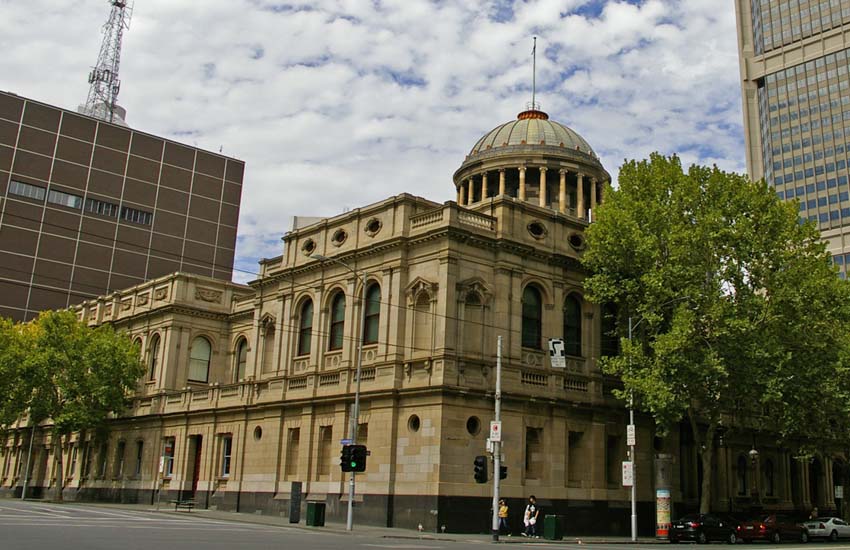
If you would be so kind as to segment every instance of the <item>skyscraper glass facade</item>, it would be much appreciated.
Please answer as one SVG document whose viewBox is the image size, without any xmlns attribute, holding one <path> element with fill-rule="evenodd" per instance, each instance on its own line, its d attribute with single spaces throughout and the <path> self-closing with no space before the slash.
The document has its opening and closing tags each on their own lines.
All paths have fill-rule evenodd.
<svg viewBox="0 0 850 550">
<path fill-rule="evenodd" d="M 818 225 L 843 276 L 850 256 L 850 229 L 850 80 L 850 53 L 844 33 L 850 31 L 850 0 L 737 0 L 744 106 L 750 172 L 753 178 L 765 178 L 782 200 L 797 200 L 801 219 L 810 220 Z"/>
</svg>

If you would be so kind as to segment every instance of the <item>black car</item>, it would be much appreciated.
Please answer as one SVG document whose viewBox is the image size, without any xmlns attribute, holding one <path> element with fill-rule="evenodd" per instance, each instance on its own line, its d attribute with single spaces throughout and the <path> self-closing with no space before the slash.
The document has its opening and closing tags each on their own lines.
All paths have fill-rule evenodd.
<svg viewBox="0 0 850 550">
<path fill-rule="evenodd" d="M 681 541 L 693 541 L 702 544 L 712 541 L 723 541 L 734 545 L 738 539 L 736 532 L 739 523 L 731 518 L 714 514 L 691 514 L 683 517 L 677 521 L 673 522 L 669 532 L 669 539 L 671 543 L 677 543 Z"/>
</svg>

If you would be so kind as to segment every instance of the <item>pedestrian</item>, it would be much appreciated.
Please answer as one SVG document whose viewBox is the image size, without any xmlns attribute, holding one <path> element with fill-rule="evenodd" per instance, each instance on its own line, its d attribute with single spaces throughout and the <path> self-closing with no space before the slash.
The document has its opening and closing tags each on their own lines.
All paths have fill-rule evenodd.
<svg viewBox="0 0 850 550">
<path fill-rule="evenodd" d="M 507 521 L 509 508 L 504 499 L 500 499 L 499 502 L 498 516 L 499 520 L 499 530 L 500 534 L 504 533 L 508 535 L 506 536 L 511 536 L 510 530 Z"/>
<path fill-rule="evenodd" d="M 818 519 L 819 515 L 818 507 L 814 507 L 811 511 L 809 517 L 810 520 L 814 520 Z"/>
<path fill-rule="evenodd" d="M 536 502 L 536 497 L 532 494 L 529 498 L 524 514 L 524 519 L 525 531 L 523 532 L 523 536 L 538 538 L 537 531 L 537 523 L 539 511 Z"/>
</svg>

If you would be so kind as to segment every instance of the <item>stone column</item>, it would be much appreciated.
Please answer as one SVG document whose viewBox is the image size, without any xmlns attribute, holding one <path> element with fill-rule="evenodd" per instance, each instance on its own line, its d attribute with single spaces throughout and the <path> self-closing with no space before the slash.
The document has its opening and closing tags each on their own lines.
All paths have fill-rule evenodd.
<svg viewBox="0 0 850 550">
<path fill-rule="evenodd" d="M 518 197 L 520 201 L 525 201 L 526 197 L 526 167 L 519 167 L 519 186 Z"/>
<path fill-rule="evenodd" d="M 559 211 L 562 213 L 566 213 L 567 205 L 566 174 L 566 170 L 559 170 L 560 177 L 559 190 Z"/>
<path fill-rule="evenodd" d="M 489 193 L 488 186 L 488 177 L 486 171 L 482 176 L 481 199 L 483 200 L 487 198 Z"/>
<path fill-rule="evenodd" d="M 459 204 L 463 204 L 463 187 L 461 183 L 458 187 L 457 192 L 457 203 Z"/>
<path fill-rule="evenodd" d="M 543 167 L 540 167 L 539 182 L 539 206 L 543 207 L 547 206 L 547 195 L 546 176 L 547 168 Z"/>
<path fill-rule="evenodd" d="M 577 176 L 577 215 L 579 219 L 585 219 L 586 215 L 585 209 L 584 196 L 583 181 L 584 175 L 580 173 Z"/>
<path fill-rule="evenodd" d="M 474 200 L 474 181 L 471 177 L 468 181 L 468 197 L 467 204 L 469 205 L 473 204 Z"/>
<path fill-rule="evenodd" d="M 595 178 L 591 178 L 591 183 L 590 190 L 591 194 L 590 201 L 591 216 L 595 218 L 597 199 L 597 181 Z"/>
<path fill-rule="evenodd" d="M 499 195 L 506 195 L 506 178 L 505 169 L 499 169 Z"/>
</svg>

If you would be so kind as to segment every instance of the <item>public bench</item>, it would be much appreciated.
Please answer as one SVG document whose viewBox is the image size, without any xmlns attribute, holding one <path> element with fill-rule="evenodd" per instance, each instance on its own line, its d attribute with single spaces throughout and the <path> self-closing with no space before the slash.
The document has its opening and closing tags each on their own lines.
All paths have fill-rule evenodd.
<svg viewBox="0 0 850 550">
<path fill-rule="evenodd" d="M 182 508 L 190 511 L 194 508 L 195 504 L 194 499 L 176 499 L 169 502 L 174 505 L 176 511 Z"/>
</svg>

